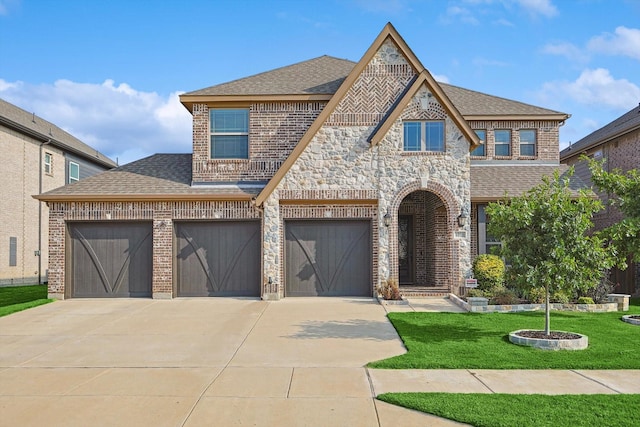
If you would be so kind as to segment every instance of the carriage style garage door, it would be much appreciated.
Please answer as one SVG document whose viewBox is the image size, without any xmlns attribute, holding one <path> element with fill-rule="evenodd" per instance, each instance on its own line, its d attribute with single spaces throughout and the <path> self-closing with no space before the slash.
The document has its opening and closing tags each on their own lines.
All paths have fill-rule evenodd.
<svg viewBox="0 0 640 427">
<path fill-rule="evenodd" d="M 186 222 L 176 223 L 176 242 L 177 296 L 260 296 L 261 270 L 260 259 L 260 221 L 215 221 L 213 222 Z"/>
<path fill-rule="evenodd" d="M 306 220 L 304 221 L 287 221 L 285 225 L 286 240 L 285 253 L 285 276 L 286 296 L 372 296 L 371 261 L 372 254 L 371 245 L 371 228 L 370 221 L 334 220 Z"/>
<path fill-rule="evenodd" d="M 72 297 L 150 297 L 152 286 L 152 224 L 144 222 L 95 222 L 93 223 L 70 223 L 68 227 L 70 238 L 70 264 L 68 272 Z"/>
</svg>

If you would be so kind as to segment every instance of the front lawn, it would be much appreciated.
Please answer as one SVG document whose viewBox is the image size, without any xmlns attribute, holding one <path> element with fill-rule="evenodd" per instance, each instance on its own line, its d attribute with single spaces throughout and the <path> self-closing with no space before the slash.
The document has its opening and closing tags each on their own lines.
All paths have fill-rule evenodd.
<svg viewBox="0 0 640 427">
<path fill-rule="evenodd" d="M 47 299 L 47 285 L 32 285 L 29 286 L 0 287 L 0 317 L 40 305 L 41 305 L 54 301 L 51 299 Z"/>
<path fill-rule="evenodd" d="M 475 313 L 389 313 L 388 317 L 398 332 L 408 350 L 407 354 L 371 363 L 368 367 L 390 369 L 616 369 L 640 369 L 640 327 L 621 321 L 622 314 L 640 314 L 640 300 L 633 299 L 629 312 L 594 313 L 560 312 L 554 310 L 551 314 L 551 330 L 578 332 L 588 336 L 589 348 L 578 351 L 546 351 L 515 345 L 509 342 L 508 333 L 520 329 L 544 329 L 544 312 L 479 314 Z"/>
<path fill-rule="evenodd" d="M 637 410 L 640 406 L 640 395 L 528 395 L 482 394 L 418 393 L 390 393 L 377 396 L 380 400 L 393 404 L 421 411 L 475 426 L 490 427 L 499 427 L 580 426 L 591 427 L 595 426 L 622 427 L 638 425 L 639 419 Z"/>
</svg>

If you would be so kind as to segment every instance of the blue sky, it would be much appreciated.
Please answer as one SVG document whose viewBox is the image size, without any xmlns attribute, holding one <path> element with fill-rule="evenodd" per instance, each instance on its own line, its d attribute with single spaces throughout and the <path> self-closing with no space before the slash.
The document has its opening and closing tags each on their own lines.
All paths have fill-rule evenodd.
<svg viewBox="0 0 640 427">
<path fill-rule="evenodd" d="M 577 141 L 640 103 L 640 0 L 300 0 L 278 1 L 236 0 L 142 1 L 120 0 L 0 0 L 0 97 L 58 125 L 122 164 L 158 152 L 189 152 L 191 148 L 191 116 L 178 101 L 179 94 L 324 55 L 358 61 L 386 23 L 391 22 L 430 71 L 439 81 L 564 112 L 573 115 L 561 129 L 561 146 Z"/>
</svg>

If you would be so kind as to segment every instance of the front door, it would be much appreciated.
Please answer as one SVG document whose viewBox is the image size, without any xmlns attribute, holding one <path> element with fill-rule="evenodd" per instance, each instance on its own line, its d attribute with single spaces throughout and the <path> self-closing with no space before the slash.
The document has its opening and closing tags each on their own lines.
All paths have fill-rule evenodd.
<svg viewBox="0 0 640 427">
<path fill-rule="evenodd" d="M 413 215 L 399 215 L 398 228 L 398 249 L 399 271 L 399 280 L 400 284 L 414 284 L 414 253 L 413 230 Z"/>
</svg>

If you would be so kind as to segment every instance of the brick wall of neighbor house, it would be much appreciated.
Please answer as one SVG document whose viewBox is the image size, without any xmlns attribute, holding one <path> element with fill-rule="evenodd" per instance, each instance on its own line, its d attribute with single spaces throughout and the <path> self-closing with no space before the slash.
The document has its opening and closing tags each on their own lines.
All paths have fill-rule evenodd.
<svg viewBox="0 0 640 427">
<path fill-rule="evenodd" d="M 42 215 L 41 268 L 41 281 L 47 281 L 46 272 L 48 260 L 47 238 L 48 234 L 47 205 L 31 198 L 39 192 L 40 166 L 40 142 L 11 129 L 0 126 L 0 150 L 4 156 L 2 173 L 3 191 L 3 206 L 12 208 L 0 210 L 0 281 L 0 285 L 6 285 L 27 283 L 34 284 L 38 282 L 38 257 L 35 253 L 38 249 L 38 230 L 39 206 L 41 203 Z M 44 192 L 65 184 L 65 162 L 63 153 L 59 149 L 45 144 L 42 148 L 42 156 L 46 151 L 52 155 L 52 169 L 50 174 L 42 173 L 42 186 Z M 10 254 L 9 247 L 10 237 L 15 237 L 17 242 L 16 266 L 10 266 L 9 259 Z"/>
<path fill-rule="evenodd" d="M 444 207 L 442 239 L 451 268 L 447 268 L 446 286 L 458 286 L 469 270 L 469 228 L 459 229 L 455 223 L 461 207 L 470 208 L 468 143 L 452 120 L 444 115 L 444 111 L 433 99 L 429 107 L 423 111 L 420 100 L 430 95 L 425 87 L 417 94 L 380 143 L 373 147 L 366 140 L 380 118 L 402 93 L 413 72 L 394 44 L 388 41 L 380 49 L 319 131 L 264 204 L 264 241 L 271 243 L 264 247 L 264 274 L 275 277 L 281 282 L 281 259 L 273 254 L 275 246 L 281 254 L 282 240 L 277 219 L 285 205 L 280 206 L 280 200 L 286 192 L 353 190 L 374 193 L 378 202 L 377 211 L 378 245 L 376 281 L 389 278 L 397 278 L 397 214 L 402 200 L 409 194 L 418 190 L 426 190 L 438 196 Z M 402 142 L 403 129 L 402 119 L 441 119 L 445 121 L 445 135 L 446 153 L 404 153 Z M 388 210 L 393 214 L 392 225 L 388 228 L 379 222 Z M 369 102 L 363 102 L 363 95 Z"/>
<path fill-rule="evenodd" d="M 601 158 L 605 159 L 605 166 L 608 170 L 619 169 L 626 171 L 640 168 L 640 130 L 636 130 L 603 144 L 594 147 L 586 151 L 587 156 L 594 156 L 598 151 L 602 154 Z M 623 217 L 621 212 L 615 207 L 607 205 L 609 197 L 606 193 L 598 192 L 598 195 L 605 205 L 605 209 L 594 215 L 593 219 L 594 223 L 595 229 L 600 230 L 620 221 Z M 590 172 L 586 162 L 580 161 L 579 156 L 573 156 L 563 162 L 575 167 L 576 173 L 586 184 L 592 185 L 590 178 Z M 634 284 L 628 284 L 625 292 L 636 294 L 640 293 L 640 263 L 635 263 L 630 266 L 631 272 L 621 273 L 614 270 L 614 274 L 622 276 L 629 275 L 633 277 Z"/>
<path fill-rule="evenodd" d="M 486 157 L 471 157 L 474 159 L 503 159 L 526 160 L 533 159 L 559 162 L 559 128 L 562 122 L 556 121 L 468 121 L 471 128 L 475 130 L 486 130 Z M 536 130 L 537 156 L 520 156 L 519 142 L 519 130 L 532 129 Z M 495 146 L 494 129 L 507 129 L 511 130 L 511 157 L 495 156 Z"/>
<path fill-rule="evenodd" d="M 67 240 L 67 223 L 71 221 L 133 221 L 140 220 L 153 221 L 153 279 L 152 290 L 154 298 L 170 298 L 173 294 L 173 278 L 174 254 L 173 241 L 175 220 L 260 219 L 261 213 L 248 201 L 161 201 L 155 202 L 55 202 L 50 204 L 49 229 L 50 263 L 49 296 L 62 299 L 65 297 L 65 247 Z"/>
<path fill-rule="evenodd" d="M 210 155 L 209 111 L 207 105 L 197 104 L 193 106 L 193 182 L 230 181 L 263 180 L 270 179 L 290 153 L 302 136 L 325 106 L 326 102 L 271 102 L 269 103 L 254 103 L 249 106 L 249 159 L 211 160 Z"/>
</svg>

